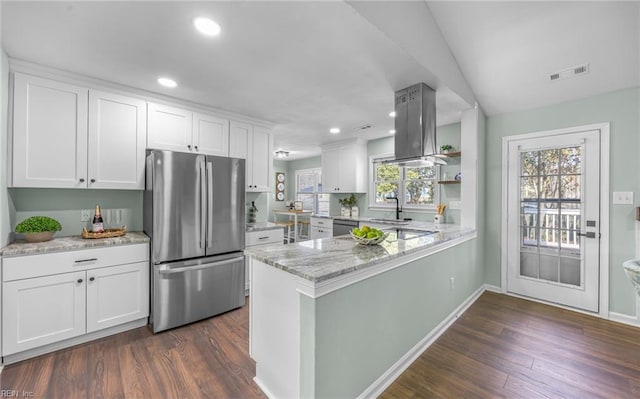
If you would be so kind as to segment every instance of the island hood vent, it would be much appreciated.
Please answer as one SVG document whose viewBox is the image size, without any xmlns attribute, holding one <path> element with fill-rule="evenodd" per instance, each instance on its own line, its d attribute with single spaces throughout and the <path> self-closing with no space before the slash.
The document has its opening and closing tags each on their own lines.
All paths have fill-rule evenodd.
<svg viewBox="0 0 640 399">
<path fill-rule="evenodd" d="M 414 167 L 425 166 L 431 166 L 435 164 L 446 164 L 446 156 L 437 153 L 436 148 L 436 92 L 424 83 L 419 83 L 395 92 L 395 159 L 383 162 L 388 163 Z"/>
</svg>

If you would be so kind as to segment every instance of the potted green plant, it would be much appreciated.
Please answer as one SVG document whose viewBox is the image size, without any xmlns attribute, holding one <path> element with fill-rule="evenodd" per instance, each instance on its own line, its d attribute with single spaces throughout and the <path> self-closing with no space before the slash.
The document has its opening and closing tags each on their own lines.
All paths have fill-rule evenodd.
<svg viewBox="0 0 640 399">
<path fill-rule="evenodd" d="M 61 224 L 55 219 L 45 216 L 33 216 L 24 220 L 17 225 L 15 229 L 15 233 L 21 233 L 27 242 L 42 242 L 51 240 L 55 232 L 61 230 L 62 228 Z"/>
<path fill-rule="evenodd" d="M 440 152 L 444 154 L 451 152 L 453 150 L 453 146 L 449 145 L 450 144 L 445 144 L 440 147 Z"/>
<path fill-rule="evenodd" d="M 354 194 L 352 194 L 347 198 L 342 198 L 338 200 L 343 209 L 342 213 L 341 211 L 341 216 L 346 216 L 351 217 L 353 208 L 355 208 L 357 204 L 357 201 Z"/>
</svg>

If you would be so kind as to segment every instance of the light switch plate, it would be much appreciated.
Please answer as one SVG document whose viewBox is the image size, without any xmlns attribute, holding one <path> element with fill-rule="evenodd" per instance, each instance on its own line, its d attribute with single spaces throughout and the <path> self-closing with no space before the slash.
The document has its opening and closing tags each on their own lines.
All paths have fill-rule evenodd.
<svg viewBox="0 0 640 399">
<path fill-rule="evenodd" d="M 459 210 L 461 207 L 461 201 L 449 201 L 449 208 L 453 210 Z"/>
<path fill-rule="evenodd" d="M 616 205 L 633 205 L 633 192 L 613 192 L 613 204 Z"/>
</svg>

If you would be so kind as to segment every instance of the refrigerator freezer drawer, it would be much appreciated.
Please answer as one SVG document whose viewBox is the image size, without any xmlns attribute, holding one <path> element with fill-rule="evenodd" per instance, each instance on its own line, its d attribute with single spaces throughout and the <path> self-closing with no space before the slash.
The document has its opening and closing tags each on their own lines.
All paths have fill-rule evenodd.
<svg viewBox="0 0 640 399">
<path fill-rule="evenodd" d="M 225 259 L 206 259 L 157 265 L 154 265 L 153 278 L 153 310 L 152 317 L 153 331 L 158 332 L 200 320 L 243 306 L 245 302 L 244 289 L 244 257 L 240 253 Z"/>
</svg>

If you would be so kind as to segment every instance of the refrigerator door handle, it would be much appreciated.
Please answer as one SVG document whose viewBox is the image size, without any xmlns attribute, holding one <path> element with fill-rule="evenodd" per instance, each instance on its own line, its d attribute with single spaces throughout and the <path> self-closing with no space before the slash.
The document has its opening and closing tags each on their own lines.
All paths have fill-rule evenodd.
<svg viewBox="0 0 640 399">
<path fill-rule="evenodd" d="M 203 160 L 200 164 L 199 173 L 200 171 L 200 216 L 199 220 L 200 226 L 200 238 L 199 240 L 200 248 L 206 248 L 205 223 L 204 216 L 207 211 L 206 207 L 207 199 L 207 185 L 205 167 L 205 161 Z"/>
<path fill-rule="evenodd" d="M 237 257 L 221 261 L 213 262 L 199 265 L 167 269 L 159 269 L 158 273 L 163 275 L 181 273 L 198 270 L 215 267 L 237 262 L 243 260 L 244 260 L 244 256 Z"/>
<path fill-rule="evenodd" d="M 207 247 L 213 246 L 211 241 L 213 238 L 213 166 L 212 162 L 207 162 L 207 219 Z"/>
</svg>

